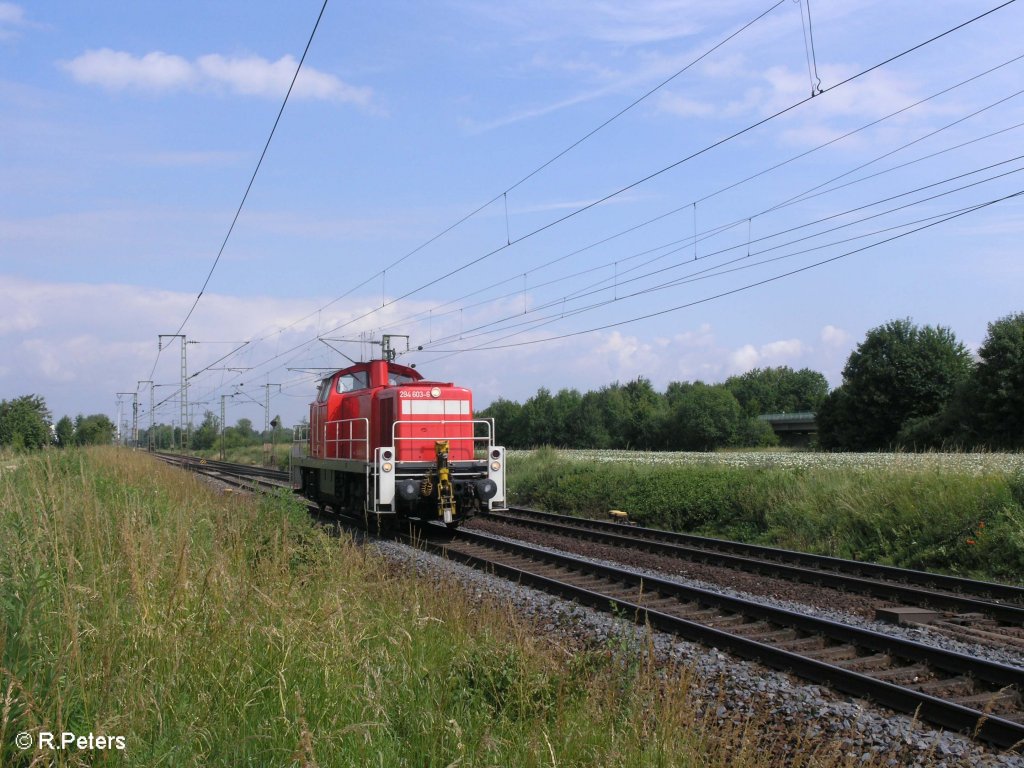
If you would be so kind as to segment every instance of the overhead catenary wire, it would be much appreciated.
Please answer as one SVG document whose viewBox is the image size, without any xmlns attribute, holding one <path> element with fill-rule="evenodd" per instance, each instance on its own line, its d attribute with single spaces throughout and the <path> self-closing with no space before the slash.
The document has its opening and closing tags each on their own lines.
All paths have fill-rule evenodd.
<svg viewBox="0 0 1024 768">
<path fill-rule="evenodd" d="M 217 267 L 240 216 L 269 148 L 296 82 L 326 9 L 329 0 L 323 0 L 321 8 L 294 73 L 254 170 L 251 176 L 225 236 L 199 291 L 175 334 L 181 334 L 199 303 Z M 152 379 L 160 356 L 159 351 L 149 378 Z"/>
<path fill-rule="evenodd" d="M 971 144 L 1023 127 L 1021 122 L 954 145 L 837 186 L 827 186 L 834 181 L 874 163 L 870 161 L 786 200 L 723 224 L 718 224 L 697 234 L 701 241 L 714 237 L 742 224 L 750 225 L 753 219 L 800 202 L 804 202 L 939 156 Z M 675 213 L 685 210 L 690 206 L 680 206 L 667 212 L 563 255 L 528 270 L 526 274 L 532 274 L 596 246 L 604 244 L 616 238 Z M 520 279 L 520 275 L 502 279 L 484 288 L 432 308 L 430 312 L 432 317 L 441 317 L 458 311 L 458 308 L 437 314 L 439 308 L 452 304 L 496 287 Z M 535 289 L 574 279 L 580 276 L 606 268 L 614 262 L 608 261 L 551 280 L 533 285 Z M 673 246 L 693 243 L 692 236 L 656 246 L 626 257 L 616 257 L 615 261 L 628 261 Z M 462 306 L 461 309 L 469 309 L 521 293 L 517 290 Z M 900 150 L 918 143 L 918 138 L 882 155 L 889 156 Z M 416 321 L 422 313 L 401 318 L 396 324 Z M 958 120 L 929 133 L 928 137 L 963 121 Z M 976 116 L 990 107 L 971 113 Z M 706 199 L 718 193 L 713 193 L 702 199 Z M 985 166 L 981 171 L 994 166 Z M 997 104 L 1006 100 L 1002 98 Z"/>
<path fill-rule="evenodd" d="M 376 307 L 340 325 L 331 328 L 326 332 L 334 332 L 376 313 L 386 307 L 408 298 L 489 258 L 598 206 L 752 131 L 786 114 L 811 101 L 814 97 L 808 96 L 703 147 L 649 174 L 584 205 L 517 238 L 510 243 L 495 248 L 414 288 L 391 300 L 381 307 Z M 1016 0 L 1007 0 L 998 5 L 856 73 L 823 90 L 821 94 L 828 94 L 953 33 L 966 27 L 1016 2 Z"/>
<path fill-rule="evenodd" d="M 1001 8 L 1012 3 L 1015 0 L 1009 0 L 1009 2 L 1004 3 L 1001 5 L 975 17 L 972 19 L 948 30 L 939 35 L 937 35 L 924 42 L 917 45 L 912 48 L 908 49 L 902 53 L 876 65 L 846 80 L 831 87 L 827 90 L 832 90 L 837 87 L 851 80 L 877 68 L 906 54 L 940 38 L 944 36 L 957 29 L 961 28 L 966 25 L 1000 9 Z M 543 229 L 548 228 L 557 224 L 569 217 L 578 213 L 602 202 L 603 201 L 599 200 L 591 204 L 553 222 L 548 223 Z M 340 329 L 370 314 L 374 314 L 371 312 L 348 321 L 340 326 L 336 326 L 328 331 L 324 332 L 332 332 Z M 438 281 L 431 281 L 431 282 L 424 286 L 422 286 L 414 291 L 397 298 L 392 301 L 387 303 L 389 305 L 408 297 L 414 293 Z M 278 355 L 271 359 L 278 359 L 284 354 L 289 354 L 301 348 L 304 345 L 299 345 L 298 347 L 294 347 L 289 350 L 287 350 L 283 353 Z M 770 116 L 764 120 L 745 129 L 740 133 L 750 130 L 775 116 Z M 456 271 L 461 271 L 461 269 L 472 265 L 488 255 L 494 255 L 492 254 L 488 254 L 480 259 L 475 260 Z M 661 173 L 675 166 L 684 161 L 679 161 L 657 173 Z M 784 111 L 795 108 L 807 100 L 806 99 L 796 104 L 792 105 Z M 634 183 L 631 187 L 653 177 L 646 177 L 646 178 Z M 525 235 L 525 236 L 519 238 L 514 242 L 519 242 L 530 235 Z M 726 138 L 712 146 L 716 146 L 721 143 L 728 140 L 730 137 Z M 265 361 L 259 364 L 262 366 L 272 361 Z M 452 272 L 447 275 L 443 276 L 445 277 L 449 276 L 455 272 Z M 710 147 L 701 151 L 706 151 L 712 147 Z M 747 221 L 748 216 L 746 217 L 742 220 Z M 612 195 L 621 193 L 622 189 L 620 191 Z M 737 134 L 733 134 L 733 136 L 739 135 L 738 132 Z M 781 114 L 781 112 L 775 115 Z M 628 189 L 628 187 L 623 189 Z"/>
<path fill-rule="evenodd" d="M 261 339 L 292 327 L 301 322 L 332 306 L 378 278 L 459 227 L 498 201 L 504 199 L 507 207 L 507 194 L 520 186 L 588 140 L 710 55 L 758 22 L 784 3 L 786 0 L 778 0 L 765 10 L 742 25 L 737 29 L 705 50 L 682 67 L 611 116 L 512 184 L 411 250 L 329 302 L 281 329 L 270 332 Z M 513 244 L 507 229 L 507 245 Z"/>
<path fill-rule="evenodd" d="M 472 351 L 482 351 L 506 349 L 554 341 L 618 327 L 632 323 L 660 316 L 729 296 L 783 279 L 885 244 L 1002 202 L 1023 196 L 1024 190 L 1019 191 L 960 210 L 942 218 L 911 230 L 862 247 L 848 251 L 826 259 L 710 296 L 664 309 L 619 321 L 547 337 L 512 343 L 483 345 L 466 349 L 453 350 L 452 354 L 460 354 Z"/>
<path fill-rule="evenodd" d="M 267 153 L 296 82 L 327 6 L 328 0 L 324 0 L 307 42 L 284 97 L 254 170 L 222 243 L 198 294 L 176 333 L 181 333 L 194 311 L 207 287 L 220 260 L 235 227 Z"/>
<path fill-rule="evenodd" d="M 967 184 L 817 232 L 744 255 L 724 264 L 717 264 L 694 273 L 698 275 L 710 273 L 725 266 L 859 224 L 919 205 L 1024 171 L 1023 166 L 984 179 Z M 771 233 L 747 242 L 740 243 L 700 256 L 703 260 L 738 249 L 749 248 L 751 243 L 764 242 L 795 231 L 853 213 L 1002 165 L 1024 159 L 1024 154 L 999 163 L 940 181 L 861 206 L 827 216 L 814 221 Z M 611 290 L 607 285 L 610 277 L 573 293 L 552 299 L 532 309 L 530 315 L 557 306 L 563 307 L 560 317 L 575 314 L 578 310 L 574 309 L 567 313 L 563 310 L 568 300 L 574 301 Z M 586 311 L 657 290 L 665 289 L 693 280 L 693 275 L 672 279 L 635 293 L 619 295 L 612 299 L 587 306 Z M 670 266 L 657 269 L 626 280 L 620 273 L 615 277 L 617 290 L 637 281 L 693 264 L 691 259 L 687 258 Z M 516 326 L 526 325 L 534 321 L 517 321 L 522 315 L 517 312 L 470 329 L 457 337 L 461 340 L 486 335 L 483 329 L 516 319 Z M 894 227 L 889 227 L 882 230 L 860 234 L 853 237 L 817 246 L 809 250 L 818 250 L 876 234 Z M 457 335 L 451 334 L 421 346 L 426 350 L 454 340 Z M 681 253 L 689 244 L 684 243 L 659 259 L 674 252 Z M 785 259 L 808 251 L 799 251 L 780 257 Z M 752 267 L 768 262 L 751 262 Z M 906 227 L 909 223 L 902 223 L 895 228 Z M 505 331 L 507 326 L 489 333 Z"/>
<path fill-rule="evenodd" d="M 956 180 L 991 168 L 1014 160 L 1021 159 L 1018 157 L 988 166 L 965 173 L 945 178 L 939 181 L 916 188 L 900 194 L 889 196 L 880 200 L 876 200 L 869 203 L 826 216 L 805 224 L 793 227 L 789 227 L 783 230 L 756 238 L 756 242 L 760 242 L 765 241 L 794 230 L 832 219 L 874 206 L 917 192 Z M 444 341 L 449 341 L 451 337 L 440 337 L 433 340 L 434 344 L 426 345 L 429 347 L 435 347 L 437 343 Z M 723 250 L 709 252 L 708 254 L 702 255 L 702 259 L 713 256 L 726 251 L 730 249 L 721 249 Z M 959 188 L 942 193 L 932 197 L 937 197 L 946 195 L 964 188 L 964 187 Z M 564 301 L 566 297 L 560 299 L 549 304 L 555 304 Z M 472 333 L 476 328 L 466 329 L 465 332 Z M 934 198 L 928 198 L 925 200 L 917 201 L 918 204 Z M 820 232 L 812 236 L 816 237 L 826 233 Z M 648 252 L 655 251 L 662 247 L 653 249 L 649 249 Z M 909 206 L 901 206 L 894 210 L 898 210 Z M 865 217 L 865 220 L 878 216 L 874 215 L 869 217 Z M 722 265 L 719 265 L 708 269 L 718 268 Z M 261 365 L 267 363 L 272 361 L 264 361 Z M 766 251 L 761 251 L 754 254 L 764 253 Z M 502 321 L 492 321 L 492 324 Z M 619 261 L 624 260 L 620 256 Z M 627 260 L 633 257 L 626 257 Z M 287 351 L 294 351 L 295 348 Z M 964 186 L 974 186 L 973 184 Z M 887 211 L 886 213 L 890 213 L 893 211 Z M 708 270 L 702 270 L 703 273 Z M 301 347 L 306 345 L 298 345 Z M 800 238 L 801 240 L 807 238 Z"/>
</svg>

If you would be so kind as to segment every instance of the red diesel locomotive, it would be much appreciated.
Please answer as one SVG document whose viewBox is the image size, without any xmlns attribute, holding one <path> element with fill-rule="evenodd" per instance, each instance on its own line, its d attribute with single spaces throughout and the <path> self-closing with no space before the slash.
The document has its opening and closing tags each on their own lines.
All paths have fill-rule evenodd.
<svg viewBox="0 0 1024 768">
<path fill-rule="evenodd" d="M 394 354 L 384 345 L 384 358 L 361 363 L 331 373 L 321 381 L 316 401 L 310 404 L 308 439 L 293 447 L 291 462 L 292 488 L 322 506 L 363 517 L 379 526 L 398 518 L 440 519 L 450 526 L 479 513 L 505 508 L 505 448 L 495 445 L 491 421 L 473 419 L 471 390 L 449 383 L 427 381 L 413 368 L 393 363 Z"/>
</svg>

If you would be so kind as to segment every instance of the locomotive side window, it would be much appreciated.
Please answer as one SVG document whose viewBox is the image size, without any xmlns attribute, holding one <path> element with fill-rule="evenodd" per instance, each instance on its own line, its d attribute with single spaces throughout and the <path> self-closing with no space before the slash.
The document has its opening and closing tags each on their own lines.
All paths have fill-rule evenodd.
<svg viewBox="0 0 1024 768">
<path fill-rule="evenodd" d="M 361 389 L 365 389 L 369 387 L 369 374 L 365 371 L 361 371 L 339 376 L 337 386 L 337 393 L 346 393 Z"/>
<path fill-rule="evenodd" d="M 327 378 L 321 382 L 317 397 L 317 402 L 324 402 L 327 400 L 331 387 L 331 379 Z"/>
</svg>

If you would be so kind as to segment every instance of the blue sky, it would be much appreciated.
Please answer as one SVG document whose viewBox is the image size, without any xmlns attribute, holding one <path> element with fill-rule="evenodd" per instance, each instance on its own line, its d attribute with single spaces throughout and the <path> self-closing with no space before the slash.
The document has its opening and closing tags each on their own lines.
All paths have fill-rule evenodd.
<svg viewBox="0 0 1024 768">
<path fill-rule="evenodd" d="M 1022 308 L 1021 197 L 993 202 L 1024 189 L 1024 94 L 1024 7 L 1015 3 L 860 77 L 848 79 L 1000 4 L 996 1 L 810 2 L 815 58 L 808 64 L 806 5 L 787 0 L 659 89 L 658 85 L 771 7 L 772 2 L 467 2 L 328 4 L 298 81 L 236 226 L 200 301 L 187 323 L 191 400 L 218 412 L 221 395 L 234 393 L 227 418 L 262 422 L 263 383 L 281 383 L 271 409 L 290 423 L 300 418 L 313 391 L 309 370 L 345 361 L 318 337 L 356 339 L 362 334 L 408 334 L 421 350 L 402 357 L 429 377 L 470 385 L 480 406 L 500 396 L 523 400 L 541 387 L 587 389 L 644 375 L 662 389 L 671 380 L 717 381 L 757 366 L 811 367 L 838 384 L 844 360 L 868 329 L 899 317 L 950 327 L 974 349 L 991 321 Z M 157 335 L 177 331 L 205 281 L 248 183 L 322 4 L 297 2 L 0 3 L 0 398 L 41 393 L 56 415 L 116 411 L 116 395 L 150 378 L 159 383 L 157 420 L 177 419 L 178 350 L 157 351 Z M 331 341 L 353 357 L 367 356 L 368 345 Z M 562 155 L 555 157 L 640 98 L 635 105 Z"/>
</svg>

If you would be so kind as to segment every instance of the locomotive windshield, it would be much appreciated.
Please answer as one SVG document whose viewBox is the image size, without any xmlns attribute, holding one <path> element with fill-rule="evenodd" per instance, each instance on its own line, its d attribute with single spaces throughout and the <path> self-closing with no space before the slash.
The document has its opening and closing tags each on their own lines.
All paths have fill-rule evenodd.
<svg viewBox="0 0 1024 768">
<path fill-rule="evenodd" d="M 337 382 L 337 393 L 345 393 L 361 389 L 365 389 L 369 387 L 369 373 L 366 371 L 359 371 L 339 376 Z"/>
<path fill-rule="evenodd" d="M 393 371 L 389 371 L 388 376 L 388 384 L 391 386 L 403 385 L 417 381 L 418 379 L 412 376 L 399 373 Z"/>
</svg>

